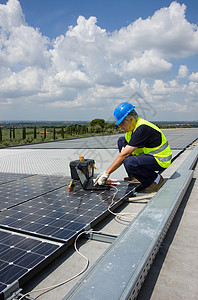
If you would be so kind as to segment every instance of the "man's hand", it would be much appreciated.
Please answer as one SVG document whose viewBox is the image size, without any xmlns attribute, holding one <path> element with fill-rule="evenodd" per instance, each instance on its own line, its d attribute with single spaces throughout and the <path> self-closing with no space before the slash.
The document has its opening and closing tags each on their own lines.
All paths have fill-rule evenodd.
<svg viewBox="0 0 198 300">
<path fill-rule="evenodd" d="M 105 173 L 107 172 L 102 172 L 104 173 L 99 174 L 95 180 L 94 185 L 95 187 L 96 184 L 101 185 L 105 185 L 106 182 L 109 177 L 109 174 Z"/>
</svg>

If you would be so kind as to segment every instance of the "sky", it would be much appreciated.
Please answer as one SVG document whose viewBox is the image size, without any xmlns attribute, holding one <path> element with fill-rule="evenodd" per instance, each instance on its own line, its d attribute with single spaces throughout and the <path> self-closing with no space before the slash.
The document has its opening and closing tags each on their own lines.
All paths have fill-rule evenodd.
<svg viewBox="0 0 198 300">
<path fill-rule="evenodd" d="M 161 0 L 69 0 L 0 0 L 0 121 L 10 120 L 53 121 L 90 121 L 96 118 L 101 118 L 107 121 L 113 121 L 113 111 L 120 102 L 129 102 L 133 104 L 140 116 L 151 121 L 198 121 L 198 1 L 194 0 L 175 1 Z"/>
</svg>

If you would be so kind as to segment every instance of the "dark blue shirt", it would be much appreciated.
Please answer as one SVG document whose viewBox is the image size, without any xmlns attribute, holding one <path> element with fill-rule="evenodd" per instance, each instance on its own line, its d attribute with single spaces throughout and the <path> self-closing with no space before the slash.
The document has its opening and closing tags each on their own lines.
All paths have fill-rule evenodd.
<svg viewBox="0 0 198 300">
<path fill-rule="evenodd" d="M 143 124 L 138 127 L 132 135 L 128 145 L 133 146 L 138 148 L 142 148 L 144 147 L 148 148 L 152 148 L 160 146 L 162 142 L 162 138 L 160 132 L 149 126 Z"/>
</svg>

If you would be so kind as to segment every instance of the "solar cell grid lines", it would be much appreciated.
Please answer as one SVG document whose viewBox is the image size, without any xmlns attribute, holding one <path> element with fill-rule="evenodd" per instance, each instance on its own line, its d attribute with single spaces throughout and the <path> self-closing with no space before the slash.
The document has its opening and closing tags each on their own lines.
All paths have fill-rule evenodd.
<svg viewBox="0 0 198 300">
<path fill-rule="evenodd" d="M 4 211 L 0 214 L 0 223 L 2 227 L 15 229 L 20 232 L 33 234 L 37 236 L 46 237 L 58 241 L 62 241 L 66 242 L 88 226 L 101 216 L 106 213 L 113 197 L 115 204 L 120 201 L 129 193 L 134 189 L 135 186 L 124 183 L 119 187 L 118 193 L 115 194 L 115 190 L 113 189 L 105 191 L 95 192 L 91 191 L 85 192 L 81 187 L 79 183 L 76 183 L 75 190 L 70 194 L 65 187 L 60 188 L 14 207 L 11 209 Z"/>
<path fill-rule="evenodd" d="M 26 276 L 42 262 L 43 262 L 50 256 L 60 248 L 62 244 L 46 242 L 30 237 L 28 237 L 14 233 L 8 231 L 0 230 L 0 293 L 16 280 L 20 280 L 24 281 Z"/>
<path fill-rule="evenodd" d="M 56 257 L 59 252 L 58 250 L 69 246 L 74 240 L 77 234 L 96 223 L 108 213 L 108 206 L 112 203 L 114 207 L 122 203 L 123 198 L 134 190 L 136 186 L 124 182 L 119 186 L 115 196 L 115 189 L 100 191 L 87 191 L 83 190 L 79 182 L 77 181 L 72 192 L 68 192 L 69 177 L 63 176 L 34 175 L 14 174 L 15 176 L 4 174 L 0 186 L 0 287 L 0 298 L 7 288 L 15 282 L 24 283 L 27 277 L 29 279 L 35 271 L 40 269 L 41 265 L 47 264 L 51 257 Z"/>
<path fill-rule="evenodd" d="M 162 130 L 166 137 L 172 150 L 179 150 L 177 149 L 183 150 L 187 147 L 198 138 L 198 132 L 197 128 L 176 128 L 172 129 L 164 129 Z"/>
<path fill-rule="evenodd" d="M 92 228 L 109 213 L 108 206 L 112 203 L 112 211 L 122 202 L 124 198 L 135 190 L 135 186 L 121 180 L 121 184 L 118 188 L 117 194 L 113 188 L 109 191 L 86 191 L 81 188 L 80 184 L 76 182 L 72 192 L 68 192 L 69 177 L 64 176 L 69 173 L 69 162 L 75 153 L 75 158 L 82 154 L 95 159 L 98 168 L 97 172 L 104 171 L 110 159 L 117 155 L 117 141 L 118 135 L 97 137 L 59 142 L 48 143 L 19 147 L 14 151 L 10 149 L 2 150 L 1 164 L 3 172 L 18 172 L 28 174 L 0 173 L 0 298 L 7 286 L 18 280 L 20 286 L 32 277 L 33 272 L 39 272 L 43 266 L 56 257 L 72 243 L 78 234 L 86 229 Z M 182 130 L 167 130 L 168 135 L 164 132 L 172 147 L 177 154 L 197 137 L 197 130 L 190 130 L 190 134 Z M 118 179 L 122 178 L 126 175 L 122 173 L 114 176 Z M 38 174 L 64 174 L 62 176 L 50 175 L 35 175 Z M 35 150 L 23 149 L 25 148 L 35 148 Z"/>
<path fill-rule="evenodd" d="M 19 204 L 23 202 L 38 196 L 46 193 L 50 191 L 58 188 L 63 186 L 67 184 L 67 178 L 62 176 L 63 177 L 57 176 L 50 176 L 37 175 L 22 179 L 21 180 L 17 180 L 0 185 L 0 210 L 3 210 Z"/>
<path fill-rule="evenodd" d="M 3 184 L 14 181 L 22 179 L 30 176 L 34 176 L 34 174 L 23 174 L 7 173 L 0 173 L 0 185 Z"/>
</svg>

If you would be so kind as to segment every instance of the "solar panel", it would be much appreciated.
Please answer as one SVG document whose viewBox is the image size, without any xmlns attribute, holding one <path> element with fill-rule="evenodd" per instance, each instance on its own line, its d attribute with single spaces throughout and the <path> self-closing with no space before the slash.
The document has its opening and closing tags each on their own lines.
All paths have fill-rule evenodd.
<svg viewBox="0 0 198 300">
<path fill-rule="evenodd" d="M 0 298 L 2 294 L 3 296 L 3 291 L 17 280 L 19 281 L 19 284 L 24 284 L 29 277 L 31 272 L 35 272 L 36 268 L 40 268 L 41 263 L 43 263 L 63 245 L 61 244 L 43 241 L 32 237 L 29 237 L 7 231 L 0 230 Z"/>
<path fill-rule="evenodd" d="M 16 183 L 24 183 L 17 186 L 15 181 L 1 186 L 7 187 L 10 194 L 8 204 L 13 203 L 18 204 L 0 212 L 0 296 L 7 287 L 17 280 L 22 284 L 34 274 L 43 264 L 47 264 L 52 255 L 56 255 L 58 249 L 63 245 L 66 247 L 72 243 L 78 233 L 93 226 L 109 213 L 107 207 L 111 204 L 113 209 L 121 204 L 124 198 L 135 190 L 136 185 L 127 182 L 123 182 L 119 185 L 115 196 L 115 189 L 100 191 L 87 191 L 83 190 L 79 182 L 76 182 L 73 190 L 69 193 L 67 186 L 60 186 L 69 182 L 69 178 L 52 176 L 32 176 L 34 177 L 22 180 Z M 42 192 L 44 194 L 35 197 Z M 5 189 L 2 190 L 5 195 Z M 36 195 L 34 192 L 36 187 Z M 21 199 L 16 201 L 17 198 Z"/>
<path fill-rule="evenodd" d="M 181 150 L 186 148 L 187 147 L 198 138 L 198 132 L 197 128 L 176 128 L 174 129 L 164 129 L 163 131 L 168 140 L 169 143 L 172 150 L 181 149 Z"/>
<path fill-rule="evenodd" d="M 7 184 L 0 185 L 0 210 L 8 209 L 9 208 L 29 200 L 33 198 L 63 186 L 66 185 L 66 178 L 62 176 L 50 176 L 36 175 L 34 176 L 28 177 L 23 179 L 11 182 L 5 183 Z"/>
<path fill-rule="evenodd" d="M 117 149 L 117 141 L 120 136 L 124 136 L 124 132 L 123 134 L 118 134 L 98 136 L 87 137 L 75 139 L 71 139 L 59 141 L 42 143 L 34 144 L 28 144 L 20 146 L 14 148 L 21 149 L 25 149 L 23 148 L 30 149 Z M 170 145 L 172 149 L 183 149 L 186 147 L 196 139 L 198 138 L 197 128 L 174 128 L 170 129 L 162 129 L 162 131 L 165 135 L 168 140 Z"/>
<path fill-rule="evenodd" d="M 24 233 L 33 234 L 37 236 L 55 240 L 58 241 L 68 242 L 73 238 L 81 231 L 89 226 L 91 226 L 97 222 L 108 213 L 108 207 L 111 203 L 113 196 L 114 198 L 114 202 L 112 206 L 114 208 L 123 201 L 123 199 L 135 189 L 135 185 L 130 183 L 123 182 L 118 187 L 118 191 L 115 196 L 115 189 L 100 191 L 84 191 L 78 182 L 77 182 L 73 191 L 69 193 L 66 187 L 63 187 L 28 201 L 3 212 L 0 215 L 0 227 L 13 229 Z"/>
<path fill-rule="evenodd" d="M 0 185 L 3 184 L 17 180 L 18 180 L 31 176 L 35 175 L 33 174 L 26 174 L 10 173 L 0 173 Z"/>
<path fill-rule="evenodd" d="M 28 148 L 29 149 L 108 149 L 106 148 L 113 149 L 117 148 L 117 139 L 119 138 L 120 134 L 113 134 L 115 135 L 110 135 L 96 136 L 80 138 L 70 139 L 59 141 L 54 142 L 50 142 L 34 144 L 28 144 L 20 146 L 16 146 L 15 148 L 20 149 Z"/>
</svg>

